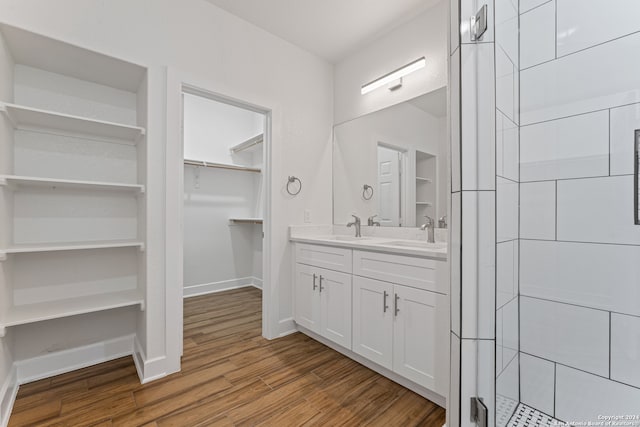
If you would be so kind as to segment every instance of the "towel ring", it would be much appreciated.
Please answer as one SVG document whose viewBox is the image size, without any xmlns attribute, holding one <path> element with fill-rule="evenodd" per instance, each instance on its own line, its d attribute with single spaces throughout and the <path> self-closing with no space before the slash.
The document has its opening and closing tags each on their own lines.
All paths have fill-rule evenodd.
<svg viewBox="0 0 640 427">
<path fill-rule="evenodd" d="M 369 200 L 373 197 L 373 193 L 374 193 L 373 187 L 366 184 L 365 185 L 364 183 L 362 196 L 364 200 Z"/>
<path fill-rule="evenodd" d="M 290 195 L 295 196 L 299 194 L 302 188 L 302 183 L 300 179 L 294 176 L 289 176 L 288 179 L 286 186 L 286 190 Z M 298 183 L 298 187 L 297 191 L 291 191 L 290 187 L 292 183 L 293 184 L 297 181 Z"/>
</svg>

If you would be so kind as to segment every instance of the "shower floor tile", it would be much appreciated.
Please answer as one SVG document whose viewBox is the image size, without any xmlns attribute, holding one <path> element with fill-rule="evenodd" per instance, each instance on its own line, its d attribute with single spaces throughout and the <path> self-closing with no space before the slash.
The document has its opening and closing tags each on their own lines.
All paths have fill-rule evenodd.
<svg viewBox="0 0 640 427">
<path fill-rule="evenodd" d="M 519 405 L 509 422 L 507 427 L 541 427 L 565 425 L 565 423 L 527 406 L 523 404 L 519 404 Z"/>
</svg>

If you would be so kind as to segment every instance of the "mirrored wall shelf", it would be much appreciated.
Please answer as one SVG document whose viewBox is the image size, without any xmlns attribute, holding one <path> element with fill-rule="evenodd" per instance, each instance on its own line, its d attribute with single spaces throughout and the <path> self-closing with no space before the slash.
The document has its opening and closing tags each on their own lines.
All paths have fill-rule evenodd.
<svg viewBox="0 0 640 427">
<path fill-rule="evenodd" d="M 139 290 L 131 290 L 129 291 L 124 291 L 44 302 L 40 303 L 15 306 L 9 307 L 0 323 L 0 337 L 4 336 L 5 328 L 20 325 L 89 313 L 130 306 L 140 305 L 140 309 L 144 312 L 145 308 L 144 298 Z"/>
<path fill-rule="evenodd" d="M 263 219 L 261 218 L 230 218 L 229 221 L 232 224 L 263 224 Z"/>
<path fill-rule="evenodd" d="M 42 129 L 56 132 L 85 135 L 92 139 L 100 138 L 110 140 L 115 140 L 132 144 L 136 144 L 140 137 L 145 136 L 145 129 L 140 127 L 93 119 L 23 106 L 5 103 L 0 103 L 0 111 L 5 114 L 15 128 L 26 130 Z"/>
<path fill-rule="evenodd" d="M 0 249 L 0 260 L 6 260 L 6 255 L 11 254 L 21 254 L 41 252 L 47 252 L 70 251 L 96 249 L 118 248 L 137 247 L 141 251 L 145 250 L 144 242 L 140 241 L 126 240 L 128 241 L 105 241 L 56 243 L 42 244 L 44 243 L 14 245 L 5 249 Z"/>
<path fill-rule="evenodd" d="M 241 143 L 230 148 L 230 153 L 235 154 L 244 151 L 253 150 L 260 146 L 263 142 L 264 136 L 263 134 L 259 134 Z"/>
<path fill-rule="evenodd" d="M 429 178 L 420 177 L 416 176 L 416 181 L 430 183 L 434 182 L 433 181 L 433 180 Z"/>
<path fill-rule="evenodd" d="M 8 175 L 0 175 L 0 185 L 9 187 L 11 189 L 18 189 L 21 187 L 59 187 L 75 189 L 103 190 L 132 192 L 137 193 L 145 193 L 145 186 L 142 185 L 106 182 L 76 180 L 54 179 L 37 177 Z"/>
<path fill-rule="evenodd" d="M 260 173 L 263 171 L 259 168 L 245 166 L 229 164 L 219 163 L 185 159 L 184 162 L 185 165 L 204 167 L 233 170 L 251 172 Z"/>
</svg>

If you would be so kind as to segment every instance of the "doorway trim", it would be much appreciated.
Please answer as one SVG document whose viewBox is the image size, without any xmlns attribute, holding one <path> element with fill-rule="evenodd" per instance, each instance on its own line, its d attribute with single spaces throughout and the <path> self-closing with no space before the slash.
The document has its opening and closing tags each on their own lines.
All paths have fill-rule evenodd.
<svg viewBox="0 0 640 427">
<path fill-rule="evenodd" d="M 277 299 L 271 281 L 271 252 L 272 234 L 271 229 L 272 185 L 272 109 L 204 88 L 208 85 L 193 83 L 193 79 L 185 79 L 173 70 L 167 69 L 167 102 L 166 115 L 167 123 L 166 146 L 166 174 L 165 178 L 166 198 L 166 233 L 165 266 L 167 292 L 165 325 L 166 339 L 166 354 L 171 361 L 177 362 L 178 371 L 183 343 L 183 255 L 184 233 L 183 220 L 184 176 L 183 109 L 183 94 L 189 94 L 203 97 L 265 115 L 263 148 L 263 164 L 262 171 L 264 186 L 263 229 L 264 235 L 263 241 L 262 335 L 268 339 L 278 337 Z"/>
</svg>

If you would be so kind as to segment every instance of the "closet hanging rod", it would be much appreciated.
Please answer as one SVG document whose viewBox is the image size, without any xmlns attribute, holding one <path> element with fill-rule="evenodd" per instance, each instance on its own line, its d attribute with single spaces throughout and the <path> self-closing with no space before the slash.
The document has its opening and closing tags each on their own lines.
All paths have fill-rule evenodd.
<svg viewBox="0 0 640 427">
<path fill-rule="evenodd" d="M 259 134 L 237 145 L 230 148 L 230 152 L 233 154 L 246 150 L 258 144 L 262 143 L 264 138 L 264 134 Z"/>
<path fill-rule="evenodd" d="M 203 161 L 195 160 L 184 159 L 184 164 L 187 165 L 224 169 L 242 171 L 261 173 L 262 172 L 260 168 L 256 168 L 244 166 L 235 165 L 218 163 L 207 162 Z"/>
</svg>

